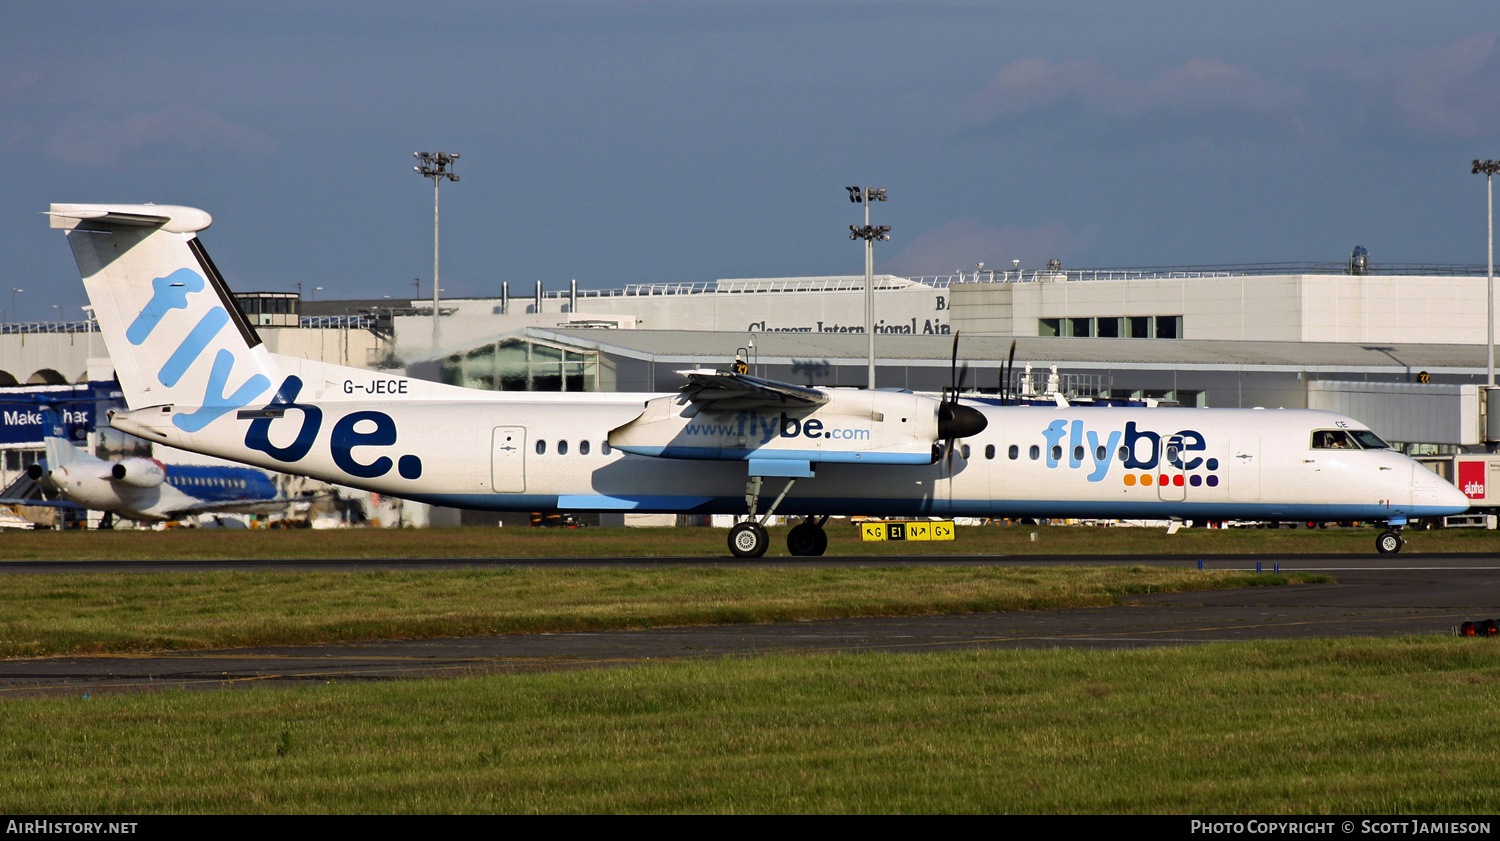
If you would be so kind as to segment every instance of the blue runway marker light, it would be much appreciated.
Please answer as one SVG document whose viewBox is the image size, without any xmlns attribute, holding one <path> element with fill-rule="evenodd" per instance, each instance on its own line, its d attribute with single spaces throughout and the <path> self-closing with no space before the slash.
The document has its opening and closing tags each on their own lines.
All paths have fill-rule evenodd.
<svg viewBox="0 0 1500 841">
<path fill-rule="evenodd" d="M 1256 564 L 1256 572 L 1261 574 L 1262 570 L 1262 566 L 1261 562 L 1257 561 Z"/>
<path fill-rule="evenodd" d="M 1201 558 L 1199 558 L 1197 563 L 1199 572 L 1203 570 L 1203 562 Z"/>
</svg>

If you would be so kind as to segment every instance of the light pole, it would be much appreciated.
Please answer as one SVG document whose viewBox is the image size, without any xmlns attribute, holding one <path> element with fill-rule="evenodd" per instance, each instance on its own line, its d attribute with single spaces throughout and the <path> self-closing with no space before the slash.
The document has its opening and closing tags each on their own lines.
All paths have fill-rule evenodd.
<svg viewBox="0 0 1500 841">
<path fill-rule="evenodd" d="M 1492 160 L 1473 160 L 1472 174 L 1485 174 L 1487 187 L 1487 230 L 1488 236 L 1487 281 L 1487 386 L 1493 388 L 1495 384 L 1494 334 L 1495 330 L 1494 289 L 1494 273 L 1493 244 L 1494 240 L 1492 179 L 1494 174 L 1500 170 L 1500 161 Z"/>
<path fill-rule="evenodd" d="M 432 179 L 434 186 L 434 258 L 432 347 L 434 351 L 439 349 L 441 341 L 439 317 L 439 291 L 440 287 L 439 266 L 439 185 L 444 178 L 456 182 L 461 179 L 451 170 L 460 156 L 459 153 L 435 152 L 437 153 L 415 152 L 414 156 L 421 160 L 421 165 L 412 168 L 421 175 Z"/>
<path fill-rule="evenodd" d="M 17 304 L 16 297 L 18 293 L 23 293 L 27 290 L 12 287 L 10 291 L 12 292 L 12 306 L 10 316 L 12 322 L 17 322 L 19 321 L 17 309 Z"/>
<path fill-rule="evenodd" d="M 869 204 L 874 201 L 887 201 L 886 188 L 863 188 L 852 186 L 846 188 L 851 202 L 864 204 L 864 227 L 850 226 L 850 239 L 865 239 L 865 274 L 866 282 L 865 325 L 868 341 L 868 360 L 867 387 L 872 391 L 875 387 L 874 297 L 873 278 L 873 243 L 877 240 L 890 240 L 890 226 L 871 226 L 869 222 L 870 211 Z"/>
</svg>

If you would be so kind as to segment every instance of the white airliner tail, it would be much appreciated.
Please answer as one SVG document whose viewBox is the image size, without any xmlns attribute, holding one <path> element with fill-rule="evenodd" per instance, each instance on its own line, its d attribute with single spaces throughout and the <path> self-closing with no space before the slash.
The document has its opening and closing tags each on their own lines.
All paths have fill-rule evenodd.
<svg viewBox="0 0 1500 841">
<path fill-rule="evenodd" d="M 278 377 L 277 365 L 245 318 L 195 234 L 213 221 L 207 212 L 188 207 L 141 205 L 52 204 L 49 214 L 53 228 L 65 229 L 108 348 L 129 348 L 129 353 L 111 353 L 125 398 L 131 408 L 172 405 L 172 424 L 190 434 L 236 409 L 269 399 Z"/>
<path fill-rule="evenodd" d="M 44 431 L 45 462 L 49 468 L 65 467 L 91 457 L 81 451 L 64 437 L 60 418 L 52 407 L 44 405 L 41 409 Z"/>
</svg>

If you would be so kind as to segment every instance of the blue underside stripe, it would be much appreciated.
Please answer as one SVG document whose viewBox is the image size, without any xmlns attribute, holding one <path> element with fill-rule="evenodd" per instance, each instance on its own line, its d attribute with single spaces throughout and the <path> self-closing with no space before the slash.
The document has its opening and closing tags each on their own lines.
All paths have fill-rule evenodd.
<svg viewBox="0 0 1500 841">
<path fill-rule="evenodd" d="M 1088 502 L 1049 500 L 968 500 L 825 498 L 788 498 L 780 506 L 777 513 L 891 516 L 959 516 L 1019 518 L 1164 519 L 1171 517 L 1200 520 L 1325 520 L 1384 521 L 1396 518 L 1436 517 L 1463 513 L 1467 508 L 1437 506 L 1282 504 L 1217 502 Z M 745 514 L 745 497 L 626 495 L 453 494 L 449 495 L 414 495 L 407 498 L 436 505 L 499 511 L 630 511 L 649 513 Z"/>
</svg>

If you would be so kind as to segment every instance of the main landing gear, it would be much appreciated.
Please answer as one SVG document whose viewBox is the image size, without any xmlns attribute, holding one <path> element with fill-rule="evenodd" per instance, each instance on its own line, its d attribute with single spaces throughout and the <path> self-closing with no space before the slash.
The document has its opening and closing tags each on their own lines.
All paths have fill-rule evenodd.
<svg viewBox="0 0 1500 841">
<path fill-rule="evenodd" d="M 792 556 L 822 556 L 828 547 L 828 539 L 823 527 L 828 518 L 826 515 L 816 521 L 810 516 L 801 523 L 791 529 L 787 537 L 787 547 Z"/>
<path fill-rule="evenodd" d="M 769 536 L 766 529 L 760 523 L 751 521 L 737 523 L 731 530 L 729 536 L 729 546 L 731 551 L 736 557 L 745 558 L 755 558 L 764 555 L 769 545 Z"/>
<path fill-rule="evenodd" d="M 735 525 L 730 531 L 728 541 L 731 553 L 738 558 L 755 558 L 763 556 L 769 547 L 769 536 L 764 524 L 769 519 L 795 483 L 795 478 L 790 479 L 765 514 L 757 516 L 756 511 L 762 486 L 762 477 L 752 476 L 746 486 L 746 500 L 749 513 L 748 519 Z M 791 529 L 787 539 L 788 551 L 795 556 L 820 556 L 826 551 L 828 540 L 823 527 L 829 517 L 825 516 L 815 522 L 813 517 L 809 516 L 801 523 Z"/>
</svg>

